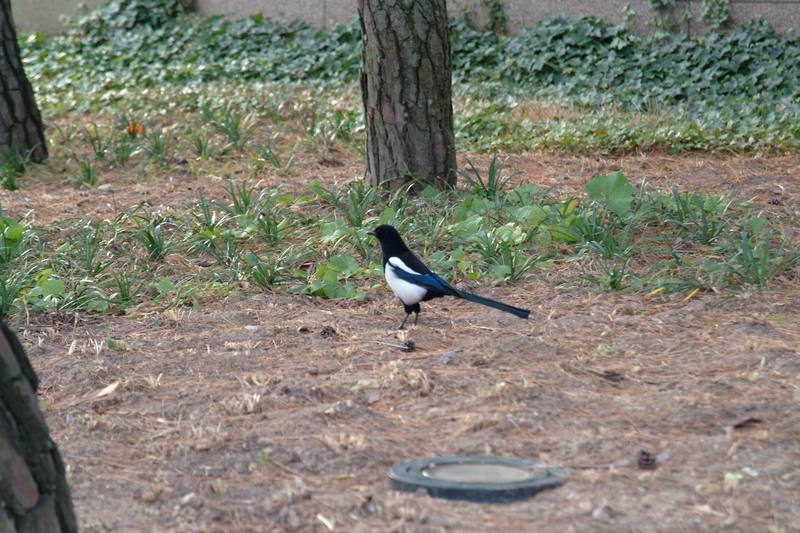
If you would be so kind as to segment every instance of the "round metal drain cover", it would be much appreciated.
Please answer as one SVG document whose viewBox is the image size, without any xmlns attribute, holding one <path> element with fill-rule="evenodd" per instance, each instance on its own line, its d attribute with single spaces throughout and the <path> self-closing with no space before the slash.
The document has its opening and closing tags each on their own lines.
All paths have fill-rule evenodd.
<svg viewBox="0 0 800 533">
<path fill-rule="evenodd" d="M 431 496 L 452 499 L 458 499 L 490 503 L 505 503 L 529 497 L 544 489 L 555 487 L 563 483 L 566 478 L 566 472 L 560 468 L 542 466 L 536 461 L 511 458 L 486 456 L 482 457 L 453 456 L 414 460 L 395 465 L 390 469 L 389 476 L 394 487 L 400 490 L 415 491 L 421 488 L 426 490 Z"/>
</svg>

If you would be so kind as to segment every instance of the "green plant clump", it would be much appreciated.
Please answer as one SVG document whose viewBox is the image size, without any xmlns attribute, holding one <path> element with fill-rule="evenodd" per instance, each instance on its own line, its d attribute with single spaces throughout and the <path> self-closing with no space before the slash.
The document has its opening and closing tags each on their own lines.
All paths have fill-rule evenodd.
<svg viewBox="0 0 800 533">
<path fill-rule="evenodd" d="M 148 212 L 145 207 L 133 209 L 110 221 L 64 220 L 58 229 L 31 226 L 23 220 L 0 216 L 0 316 L 24 309 L 35 312 L 116 312 L 135 305 L 158 309 L 190 305 L 249 286 L 256 290 L 280 291 L 336 299 L 363 299 L 369 290 L 383 286 L 380 250 L 367 231 L 384 222 L 397 225 L 413 249 L 419 250 L 434 269 L 454 282 L 477 284 L 507 284 L 547 275 L 558 264 L 578 266 L 557 283 L 569 287 L 587 283 L 605 289 L 667 294 L 698 290 L 734 290 L 747 285 L 762 286 L 800 266 L 800 251 L 790 235 L 748 207 L 720 197 L 676 191 L 662 192 L 631 184 L 621 172 L 592 178 L 587 184 L 585 196 L 555 196 L 532 184 L 513 188 L 496 157 L 485 177 L 471 166 L 470 181 L 463 189 L 443 191 L 428 187 L 412 200 L 404 190 L 393 194 L 379 192 L 358 181 L 339 187 L 325 187 L 314 181 L 304 194 L 287 195 L 243 181 L 229 183 L 226 199 L 210 200 L 201 195 L 188 209 L 170 213 Z"/>
<path fill-rule="evenodd" d="M 518 150 L 545 149 L 612 152 L 662 148 L 672 151 L 717 149 L 741 151 L 794 152 L 800 144 L 800 34 L 779 35 L 763 23 L 752 23 L 723 33 L 714 31 L 700 38 L 662 33 L 642 39 L 624 27 L 588 18 L 554 18 L 510 36 L 473 29 L 461 18 L 450 21 L 458 141 L 466 148 Z M 353 94 L 360 66 L 360 31 L 355 20 L 320 31 L 303 22 L 285 22 L 256 16 L 235 22 L 219 17 L 204 17 L 187 10 L 181 1 L 115 0 L 78 21 L 68 35 L 49 38 L 37 34 L 21 40 L 27 69 L 44 109 L 56 114 L 72 110 L 99 110 L 114 106 L 126 113 L 132 109 L 146 111 L 147 99 L 195 110 L 225 87 L 241 92 L 252 86 L 256 97 L 266 82 L 299 87 L 340 100 L 341 86 Z M 224 107 L 205 108 L 208 128 L 224 134 L 229 144 L 241 150 L 250 137 L 250 110 Z M 88 126 L 83 132 L 91 140 L 98 160 L 111 156 L 124 162 L 136 148 L 135 143 L 100 139 Z M 334 121 L 313 121 L 308 130 L 323 144 L 323 158 L 329 143 L 353 134 Z M 565 112 L 542 120 L 521 119 L 515 112 L 529 101 L 561 106 Z M 151 133 L 146 152 L 154 162 L 163 159 L 164 139 Z M 207 158 L 215 149 L 201 133 L 195 133 L 196 151 Z M 357 105 L 337 112 L 349 122 L 361 112 Z M 274 100 L 258 106 L 277 118 Z M 13 186 L 13 176 L 6 178 L 7 186 Z"/>
</svg>

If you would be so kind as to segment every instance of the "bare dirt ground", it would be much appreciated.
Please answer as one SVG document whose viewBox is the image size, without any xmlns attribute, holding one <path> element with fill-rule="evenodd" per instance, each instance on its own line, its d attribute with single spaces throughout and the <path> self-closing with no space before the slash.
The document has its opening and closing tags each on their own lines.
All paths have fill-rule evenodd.
<svg viewBox="0 0 800 533">
<path fill-rule="evenodd" d="M 481 292 L 534 310 L 528 322 L 462 302 L 438 301 L 425 306 L 419 325 L 402 338 L 394 329 L 403 313 L 388 291 L 375 291 L 367 303 L 345 303 L 250 291 L 194 309 L 124 316 L 22 317 L 16 324 L 42 381 L 41 404 L 64 459 L 83 531 L 585 531 L 800 530 L 800 297 L 797 274 L 779 279 L 767 291 L 667 299 L 584 290 L 555 290 L 558 268 L 526 283 Z M 579 191 L 591 175 L 621 168 L 634 182 L 646 177 L 653 186 L 720 192 L 753 200 L 770 217 L 796 226 L 800 196 L 800 160 L 649 156 L 612 159 L 514 156 L 508 165 L 525 179 L 563 192 Z M 531 458 L 570 469 L 565 485 L 514 505 L 486 505 L 448 501 L 391 490 L 385 473 L 391 464 L 420 456 L 490 453 Z M 6 211 L 18 216 L 28 212 L 40 225 L 78 214 L 107 218 L 148 198 L 174 207 L 194 200 L 197 187 L 216 188 L 208 179 L 179 176 L 142 184 L 121 182 L 98 192 L 83 193 L 46 176 L 0 198 Z M 319 167 L 316 177 L 328 182 L 351 180 L 361 173 L 357 162 L 337 168 Z M 647 471 L 636 463 L 641 449 L 658 456 L 657 468 Z M 98 345 L 108 337 L 122 341 L 124 352 Z M 415 351 L 401 350 L 407 340 L 414 340 Z"/>
</svg>

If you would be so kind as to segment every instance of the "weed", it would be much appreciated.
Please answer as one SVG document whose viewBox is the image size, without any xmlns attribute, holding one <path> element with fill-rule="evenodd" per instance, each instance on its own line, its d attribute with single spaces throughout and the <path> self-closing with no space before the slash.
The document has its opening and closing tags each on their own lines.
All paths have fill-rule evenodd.
<svg viewBox="0 0 800 533">
<path fill-rule="evenodd" d="M 166 136 L 162 130 L 153 130 L 147 137 L 145 148 L 146 155 L 153 161 L 162 165 L 165 162 L 167 153 L 168 141 Z"/>
<path fill-rule="evenodd" d="M 504 194 L 504 189 L 515 175 L 502 175 L 502 165 L 498 161 L 498 154 L 496 153 L 492 156 L 485 179 L 475 167 L 471 161 L 467 161 L 469 171 L 460 170 L 458 171 L 472 189 L 473 193 L 492 200 L 495 200 Z"/>
<path fill-rule="evenodd" d="M 342 189 L 326 189 L 318 181 L 314 180 L 309 183 L 309 188 L 316 193 L 318 198 L 323 204 L 327 204 L 335 208 L 336 212 L 343 216 L 350 226 L 360 229 L 378 201 L 378 191 L 362 181 L 351 182 L 348 186 Z"/>
<path fill-rule="evenodd" d="M 308 144 L 313 148 L 319 151 L 320 157 L 324 159 L 329 157 L 336 147 L 338 141 L 348 142 L 352 137 L 356 125 L 355 112 L 351 111 L 345 112 L 337 111 L 332 114 L 324 114 L 320 117 L 317 112 L 317 108 L 313 107 L 307 130 L 308 136 Z"/>
<path fill-rule="evenodd" d="M 297 145 L 293 147 L 285 161 L 282 160 L 274 151 L 272 145 L 268 145 L 260 149 L 257 160 L 259 167 L 259 172 L 265 164 L 269 164 L 279 175 L 287 175 L 292 172 Z"/>
<path fill-rule="evenodd" d="M 602 260 L 598 261 L 602 271 L 602 276 L 595 276 L 585 273 L 583 277 L 602 288 L 617 291 L 623 290 L 628 287 L 627 283 L 630 273 L 628 269 L 629 259 L 627 258 L 620 260 Z"/>
<path fill-rule="evenodd" d="M 202 102 L 200 109 L 203 120 L 208 124 L 213 127 L 221 134 L 225 135 L 228 142 L 242 152 L 249 141 L 255 126 L 252 114 L 246 114 L 236 108 L 230 103 L 225 104 L 220 111 L 213 110 L 206 102 Z"/>
<path fill-rule="evenodd" d="M 199 158 L 206 160 L 212 159 L 216 155 L 217 151 L 215 147 L 213 146 L 212 141 L 205 128 L 200 131 L 195 133 L 192 137 L 192 145 L 195 155 Z"/>
<path fill-rule="evenodd" d="M 673 187 L 671 193 L 672 205 L 667 215 L 667 222 L 678 225 L 697 241 L 703 244 L 713 244 L 726 228 L 726 222 L 724 217 L 731 205 L 731 201 L 724 201 L 721 197 L 705 196 L 687 192 L 681 194 Z"/>
<path fill-rule="evenodd" d="M 267 191 L 263 190 L 259 193 L 256 193 L 256 187 L 251 185 L 245 180 L 237 184 L 232 181 L 228 183 L 227 188 L 228 196 L 230 200 L 230 206 L 226 208 L 229 214 L 233 216 L 244 216 L 252 218 L 260 208 L 262 204 L 264 195 Z"/>
<path fill-rule="evenodd" d="M 132 136 L 128 133 L 116 136 L 112 139 L 111 148 L 114 163 L 121 165 L 127 164 L 131 159 L 141 148 L 136 136 Z"/>
<path fill-rule="evenodd" d="M 189 244 L 189 251 L 193 253 L 206 253 L 212 255 L 219 263 L 231 267 L 238 258 L 239 252 L 234 242 L 234 232 L 227 228 L 228 217 L 217 212 L 201 193 L 198 205 L 199 212 L 191 214 L 197 227 L 188 233 L 186 238 Z"/>
<path fill-rule="evenodd" d="M 113 277 L 112 293 L 108 299 L 110 302 L 123 307 L 133 305 L 144 287 L 141 284 L 136 287 L 134 287 L 129 276 L 126 274 L 121 274 Z"/>
<path fill-rule="evenodd" d="M 52 127 L 58 136 L 58 143 L 62 145 L 68 145 L 72 144 L 73 138 L 76 132 L 78 131 L 76 126 L 72 124 L 68 124 L 63 128 L 58 124 L 51 124 Z"/>
<path fill-rule="evenodd" d="M 95 166 L 89 161 L 81 161 L 79 164 L 80 169 L 79 180 L 80 184 L 90 188 L 94 188 L 97 184 L 97 171 Z"/>
<path fill-rule="evenodd" d="M 249 277 L 259 288 L 266 289 L 271 289 L 280 282 L 285 280 L 290 277 L 289 266 L 290 262 L 302 262 L 302 258 L 296 254 L 291 247 L 285 250 L 272 260 L 263 260 L 255 254 L 251 254 L 246 261 L 249 268 Z"/>
<path fill-rule="evenodd" d="M 0 319 L 5 319 L 16 307 L 16 301 L 23 289 L 29 284 L 32 273 L 31 269 L 25 271 L 8 267 L 4 265 L 0 269 Z"/>
<path fill-rule="evenodd" d="M 127 351 L 127 346 L 123 342 L 109 337 L 105 341 L 105 346 L 110 349 L 117 352 L 121 353 Z"/>
<path fill-rule="evenodd" d="M 94 277 L 102 273 L 108 268 L 110 264 L 104 244 L 102 227 L 90 221 L 81 221 L 77 229 L 77 235 L 74 244 L 76 248 L 67 247 L 74 253 L 78 265 L 86 275 Z"/>
<path fill-rule="evenodd" d="M 105 160 L 108 153 L 109 147 L 108 141 L 104 136 L 97 125 L 93 123 L 83 128 L 82 131 L 85 141 L 89 144 L 94 154 L 96 160 L 101 161 Z"/>
<path fill-rule="evenodd" d="M 24 175 L 28 168 L 29 164 L 29 156 L 21 156 L 12 146 L 4 151 L 0 151 L 0 183 L 4 189 L 11 191 L 18 190 L 17 180 Z"/>
<path fill-rule="evenodd" d="M 723 248 L 727 255 L 724 265 L 731 274 L 746 284 L 762 286 L 780 274 L 800 264 L 800 249 L 791 245 L 791 241 L 787 237 L 779 235 L 772 229 L 767 227 L 767 221 L 762 218 L 751 218 L 744 222 L 739 232 L 731 234 Z"/>
<path fill-rule="evenodd" d="M 140 228 L 135 232 L 135 238 L 144 248 L 150 260 L 156 262 L 161 261 L 169 251 L 171 246 L 164 232 L 164 227 L 167 226 L 167 221 L 160 217 L 156 216 L 150 218 L 138 217 L 134 217 Z"/>
</svg>

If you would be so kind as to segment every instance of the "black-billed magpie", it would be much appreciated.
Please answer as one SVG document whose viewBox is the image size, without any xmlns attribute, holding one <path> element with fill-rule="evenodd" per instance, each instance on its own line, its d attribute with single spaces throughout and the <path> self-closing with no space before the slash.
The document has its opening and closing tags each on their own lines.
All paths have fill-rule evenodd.
<svg viewBox="0 0 800 533">
<path fill-rule="evenodd" d="M 402 331 L 411 313 L 415 313 L 415 325 L 421 309 L 419 302 L 445 296 L 452 296 L 481 304 L 513 314 L 526 320 L 529 316 L 529 311 L 473 294 L 458 290 L 432 271 L 418 258 L 407 247 L 396 228 L 390 225 L 381 225 L 368 233 L 376 237 L 381 245 L 385 278 L 388 284 L 404 306 L 406 314 L 399 327 Z"/>
</svg>

